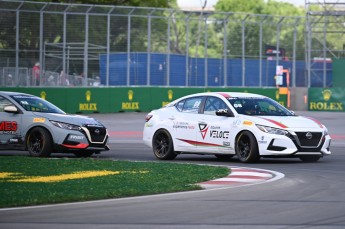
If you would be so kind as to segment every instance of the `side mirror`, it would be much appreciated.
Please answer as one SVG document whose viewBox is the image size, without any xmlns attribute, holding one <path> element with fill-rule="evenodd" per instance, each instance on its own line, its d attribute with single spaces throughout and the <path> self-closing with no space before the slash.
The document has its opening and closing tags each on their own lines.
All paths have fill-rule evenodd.
<svg viewBox="0 0 345 229">
<path fill-rule="evenodd" d="M 218 116 L 233 117 L 234 117 L 234 114 L 230 111 L 227 109 L 220 109 L 216 111 L 216 115 Z"/>
<path fill-rule="evenodd" d="M 292 115 L 295 116 L 296 116 L 295 112 L 291 110 L 289 110 Z"/>
<path fill-rule="evenodd" d="M 17 108 L 15 106 L 11 105 L 10 106 L 6 106 L 4 109 L 4 112 L 11 113 L 19 113 Z"/>
</svg>

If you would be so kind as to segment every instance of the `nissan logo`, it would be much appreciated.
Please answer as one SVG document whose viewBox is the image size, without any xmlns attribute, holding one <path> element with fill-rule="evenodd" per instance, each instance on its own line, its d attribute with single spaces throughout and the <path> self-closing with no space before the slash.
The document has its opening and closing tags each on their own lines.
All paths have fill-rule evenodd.
<svg viewBox="0 0 345 229">
<path fill-rule="evenodd" d="M 100 130 L 99 129 L 95 129 L 94 133 L 98 135 L 100 134 Z"/>
<path fill-rule="evenodd" d="M 311 139 L 313 137 L 311 132 L 307 132 L 306 134 L 306 138 L 309 139 Z"/>
</svg>

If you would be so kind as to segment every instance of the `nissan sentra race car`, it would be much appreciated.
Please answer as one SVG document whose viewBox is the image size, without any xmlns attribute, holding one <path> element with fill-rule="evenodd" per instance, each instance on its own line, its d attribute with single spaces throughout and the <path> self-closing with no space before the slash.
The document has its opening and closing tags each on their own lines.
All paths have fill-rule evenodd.
<svg viewBox="0 0 345 229">
<path fill-rule="evenodd" d="M 46 157 L 55 152 L 63 153 L 67 152 L 71 152 L 78 156 L 90 156 L 94 153 L 98 153 L 109 149 L 107 145 L 108 137 L 108 133 L 106 127 L 94 118 L 78 115 L 69 115 L 57 107 L 47 101 L 35 96 L 27 94 L 14 92 L 6 92 L 0 91 L 0 150 L 25 150 L 29 151 L 30 155 L 37 157 Z"/>
<path fill-rule="evenodd" d="M 174 101 L 162 108 L 154 110 L 147 115 L 143 135 L 143 140 L 145 144 L 153 148 L 154 155 L 159 159 L 165 160 L 174 159 L 179 153 L 213 154 L 219 158 L 229 158 L 235 155 L 243 162 L 256 162 L 262 157 L 297 157 L 306 162 L 318 161 L 321 157 L 331 154 L 330 149 L 331 138 L 326 127 L 318 121 L 312 118 L 298 116 L 275 101 L 267 97 L 261 95 L 246 93 L 216 92 L 194 94 L 183 97 Z"/>
</svg>

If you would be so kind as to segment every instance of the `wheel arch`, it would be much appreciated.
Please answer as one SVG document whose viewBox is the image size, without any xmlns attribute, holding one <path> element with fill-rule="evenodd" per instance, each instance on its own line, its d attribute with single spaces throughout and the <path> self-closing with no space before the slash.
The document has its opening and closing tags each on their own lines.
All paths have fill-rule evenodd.
<svg viewBox="0 0 345 229">
<path fill-rule="evenodd" d="M 173 160 L 177 155 L 177 154 L 174 148 L 174 143 L 173 138 L 169 130 L 165 128 L 158 128 L 154 133 L 152 139 L 152 146 L 154 154 L 158 159 L 165 160 Z"/>
<path fill-rule="evenodd" d="M 173 137 L 171 133 L 171 131 L 168 131 L 170 130 L 164 127 L 161 127 L 159 128 L 154 131 L 152 136 L 153 136 L 159 131 L 163 130 L 168 132 L 173 142 L 174 143 L 175 143 Z M 153 142 L 153 137 L 152 140 Z"/>
<path fill-rule="evenodd" d="M 236 139 L 235 144 L 235 151 L 240 161 L 246 163 L 252 163 L 257 162 L 260 158 L 260 153 L 259 146 L 257 138 L 253 132 L 247 129 L 244 129 L 239 132 L 235 139 Z M 241 140 L 243 135 L 244 139 L 245 140 Z"/>
<path fill-rule="evenodd" d="M 35 126 L 31 126 L 27 131 L 25 135 L 24 144 L 25 151 L 26 150 L 28 150 L 27 145 L 27 139 L 29 135 L 29 134 L 32 130 L 33 129 L 38 127 L 46 130 L 49 134 L 52 140 L 53 144 L 53 145 L 54 146 L 54 142 L 55 142 L 52 134 L 50 130 L 50 129 L 45 126 L 41 125 L 37 125 Z M 55 148 L 53 147 L 53 149 Z"/>
<path fill-rule="evenodd" d="M 234 144 L 236 148 L 236 143 L 238 139 L 241 135 L 242 133 L 246 131 L 250 132 L 254 136 L 256 140 L 256 144 L 258 145 L 258 140 L 254 132 L 249 129 L 243 129 L 237 133 L 234 139 Z"/>
</svg>

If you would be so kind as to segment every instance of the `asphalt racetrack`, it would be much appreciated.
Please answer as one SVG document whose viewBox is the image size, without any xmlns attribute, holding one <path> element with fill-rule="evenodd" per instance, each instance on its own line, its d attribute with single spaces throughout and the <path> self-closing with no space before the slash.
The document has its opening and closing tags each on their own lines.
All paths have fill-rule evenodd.
<svg viewBox="0 0 345 229">
<path fill-rule="evenodd" d="M 55 205 L 7 209 L 0 209 L 0 228 L 40 228 L 44 229 L 73 228 L 77 229 L 100 228 L 196 228 L 243 228 L 266 229 L 277 228 L 282 229 L 299 228 L 345 228 L 345 113 L 324 112 L 320 113 L 310 112 L 296 112 L 297 115 L 304 115 L 318 119 L 326 125 L 333 139 L 331 146 L 332 155 L 321 159 L 315 163 L 304 163 L 298 159 L 261 159 L 257 164 L 242 164 L 236 158 L 226 161 L 221 161 L 213 156 L 191 155 L 179 155 L 172 163 L 191 163 L 221 165 L 236 167 L 242 166 L 276 171 L 285 174 L 284 178 L 272 182 L 247 186 L 192 192 L 178 193 L 140 197 Z M 109 129 L 111 150 L 95 157 L 101 159 L 108 159 L 138 161 L 157 161 L 150 148 L 146 147 L 141 141 L 145 113 L 120 113 L 118 114 L 95 114 L 91 115 L 102 121 Z M 18 154 L 28 155 L 27 152 L 3 152 L 0 155 Z M 178 177 L 184 174 L 173 174 Z"/>
</svg>

